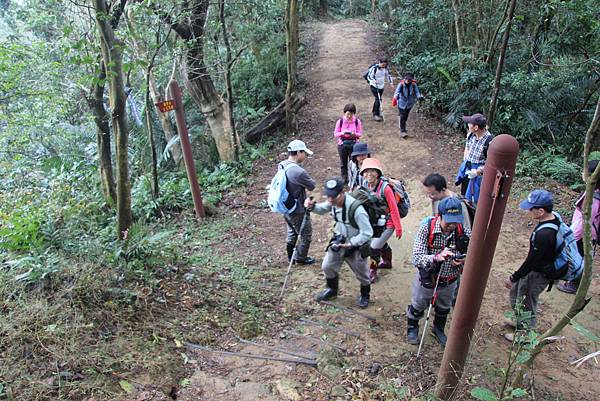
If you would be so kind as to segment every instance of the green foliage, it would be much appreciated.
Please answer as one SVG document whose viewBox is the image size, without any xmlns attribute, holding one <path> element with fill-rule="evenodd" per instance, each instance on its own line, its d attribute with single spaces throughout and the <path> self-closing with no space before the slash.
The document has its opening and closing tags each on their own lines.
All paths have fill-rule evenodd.
<svg viewBox="0 0 600 401">
<path fill-rule="evenodd" d="M 574 189 L 580 189 L 582 185 L 581 178 L 581 166 L 573 162 L 569 161 L 566 157 L 559 155 L 559 152 L 551 150 L 541 153 L 526 149 L 519 153 L 516 169 L 517 174 L 524 176 L 537 177 L 550 177 L 562 182 L 571 183 Z"/>
<path fill-rule="evenodd" d="M 600 47 L 600 31 L 592 0 L 568 2 L 555 0 L 540 8 L 536 3 L 519 4 L 504 68 L 495 119 L 490 131 L 495 134 L 507 133 L 515 136 L 534 159 L 548 162 L 534 172 L 527 168 L 521 170 L 553 178 L 569 184 L 580 183 L 579 173 L 571 162 L 578 162 L 583 146 L 582 137 L 592 119 L 594 96 L 584 105 L 587 96 L 598 89 L 598 72 L 587 55 L 598 54 Z M 430 105 L 445 114 L 447 123 L 456 128 L 463 127 L 461 116 L 478 112 L 488 113 L 498 52 L 494 52 L 488 64 L 487 59 L 490 42 L 498 49 L 503 29 L 494 40 L 488 40 L 503 14 L 503 7 L 495 7 L 488 1 L 478 2 L 479 16 L 470 2 L 460 2 L 460 13 L 463 17 L 464 31 L 462 35 L 464 50 L 461 54 L 456 50 L 456 38 L 454 33 L 439 27 L 449 27 L 453 30 L 455 13 L 446 1 L 436 0 L 428 2 L 405 0 L 391 15 L 384 27 L 398 72 L 411 71 L 415 73 Z M 533 36 L 536 40 L 537 59 L 532 61 Z M 476 19 L 478 24 L 465 24 L 467 19 Z M 527 164 L 537 165 L 528 159 Z"/>
</svg>

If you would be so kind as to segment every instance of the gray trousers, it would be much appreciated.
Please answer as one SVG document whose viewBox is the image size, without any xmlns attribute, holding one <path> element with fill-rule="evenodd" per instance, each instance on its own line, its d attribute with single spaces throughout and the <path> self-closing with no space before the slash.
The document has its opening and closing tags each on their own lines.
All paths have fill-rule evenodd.
<svg viewBox="0 0 600 401">
<path fill-rule="evenodd" d="M 386 228 L 381 235 L 382 236 L 372 238 L 370 245 L 371 248 L 379 250 L 383 248 L 387 242 L 392 236 L 394 234 L 395 230 L 394 228 Z"/>
<path fill-rule="evenodd" d="M 338 276 L 344 261 L 346 261 L 362 286 L 370 285 L 368 262 L 368 258 L 362 258 L 359 251 L 357 250 L 352 251 L 349 255 L 346 255 L 347 251 L 340 249 L 340 251 L 336 252 L 328 248 L 322 263 L 322 269 L 327 279 L 332 279 Z"/>
<path fill-rule="evenodd" d="M 412 297 L 411 304 L 407 310 L 407 316 L 411 319 L 418 320 L 424 316 L 424 312 L 429 306 L 434 293 L 434 288 L 426 288 L 421 285 L 418 272 L 417 273 L 412 284 Z M 457 285 L 456 280 L 452 283 L 445 286 L 438 286 L 437 292 L 438 292 L 434 307 L 437 315 L 447 315 L 450 311 L 455 290 Z"/>
<path fill-rule="evenodd" d="M 300 241 L 297 245 L 297 249 L 296 260 L 302 260 L 306 259 L 312 239 L 312 227 L 310 213 L 306 217 L 306 222 L 301 233 L 300 230 L 304 216 L 304 213 L 297 213 L 286 216 L 287 230 L 287 244 L 295 245 L 298 239 L 298 232 L 300 235 Z"/>
<path fill-rule="evenodd" d="M 518 303 L 522 303 L 522 310 L 525 312 L 531 312 L 531 318 L 525 324 L 530 328 L 535 328 L 537 321 L 537 311 L 539 296 L 549 284 L 551 280 L 545 277 L 540 273 L 532 271 L 524 277 L 514 283 L 509 293 L 510 305 L 516 314 L 516 307 Z"/>
</svg>

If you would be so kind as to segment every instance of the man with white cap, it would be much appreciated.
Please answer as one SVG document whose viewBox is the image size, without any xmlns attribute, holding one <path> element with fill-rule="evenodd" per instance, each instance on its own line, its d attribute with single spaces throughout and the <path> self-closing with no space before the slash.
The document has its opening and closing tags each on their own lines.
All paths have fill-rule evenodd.
<svg viewBox="0 0 600 401">
<path fill-rule="evenodd" d="M 312 238 L 312 226 L 309 213 L 305 215 L 304 201 L 307 197 L 307 191 L 313 191 L 315 187 L 315 182 L 301 165 L 312 152 L 302 140 L 294 140 L 289 143 L 287 150 L 288 158 L 279 163 L 279 168 L 284 169 L 287 179 L 287 190 L 296 203 L 296 206 L 292 213 L 283 216 L 288 226 L 287 233 L 287 250 L 288 260 L 291 260 L 299 235 L 301 240 L 296 250 L 295 262 L 299 264 L 311 264 L 315 263 L 315 258 L 307 256 Z M 304 225 L 301 223 L 305 220 Z"/>
<path fill-rule="evenodd" d="M 360 296 L 356 305 L 362 308 L 368 307 L 370 296 L 370 283 L 368 266 L 369 242 L 373 235 L 373 229 L 370 223 L 368 214 L 362 205 L 354 198 L 345 192 L 345 180 L 341 177 L 335 177 L 326 181 L 324 191 L 328 201 L 316 204 L 314 200 L 307 199 L 304 205 L 317 214 L 325 214 L 330 212 L 335 221 L 334 235 L 329 244 L 322 265 L 322 269 L 326 278 L 327 288 L 316 297 L 317 301 L 327 300 L 338 296 L 339 280 L 339 274 L 344 261 L 348 264 L 360 283 Z"/>
<path fill-rule="evenodd" d="M 462 206 L 460 200 L 454 197 L 446 197 L 439 202 L 438 209 L 439 214 L 426 219 L 420 227 L 416 235 L 413 248 L 412 259 L 413 264 L 418 270 L 412 285 L 412 300 L 407 309 L 408 326 L 407 331 L 407 341 L 411 344 L 419 344 L 418 327 L 419 321 L 424 315 L 425 311 L 433 300 L 435 311 L 435 317 L 432 328 L 432 333 L 444 348 L 447 340 L 444 329 L 451 307 L 458 278 L 462 272 L 469 240 L 471 234 L 470 230 L 462 226 L 463 220 Z"/>
</svg>

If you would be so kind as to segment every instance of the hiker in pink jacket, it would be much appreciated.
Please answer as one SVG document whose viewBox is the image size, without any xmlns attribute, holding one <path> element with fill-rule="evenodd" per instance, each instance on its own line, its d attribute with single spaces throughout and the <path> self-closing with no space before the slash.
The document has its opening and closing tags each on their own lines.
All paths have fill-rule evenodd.
<svg viewBox="0 0 600 401">
<path fill-rule="evenodd" d="M 346 183 L 348 183 L 348 162 L 351 156 L 354 146 L 362 135 L 362 124 L 356 115 L 356 106 L 351 103 L 345 105 L 343 112 L 345 114 L 336 123 L 334 133 L 334 137 L 337 141 L 337 146 L 340 159 L 340 167 L 341 175 Z"/>
</svg>

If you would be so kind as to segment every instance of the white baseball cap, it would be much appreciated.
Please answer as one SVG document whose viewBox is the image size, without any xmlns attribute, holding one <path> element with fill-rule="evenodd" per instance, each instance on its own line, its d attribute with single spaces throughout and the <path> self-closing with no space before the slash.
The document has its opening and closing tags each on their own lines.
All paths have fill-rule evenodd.
<svg viewBox="0 0 600 401">
<path fill-rule="evenodd" d="M 288 145 L 287 150 L 288 152 L 297 151 L 303 151 L 307 153 L 309 155 L 313 155 L 313 151 L 312 151 L 306 147 L 306 145 L 303 141 L 299 140 L 292 140 Z"/>
</svg>

